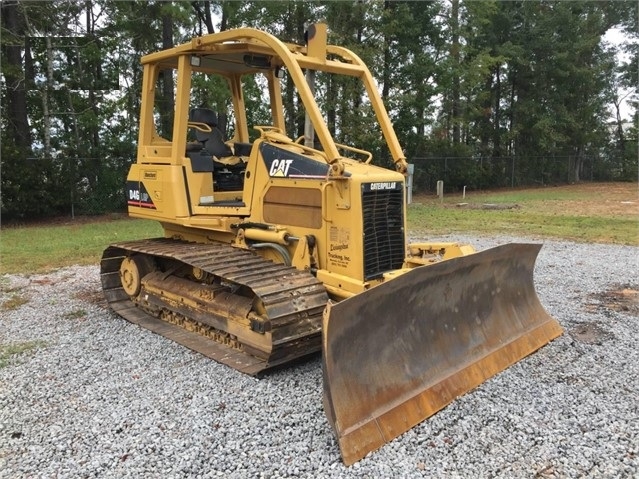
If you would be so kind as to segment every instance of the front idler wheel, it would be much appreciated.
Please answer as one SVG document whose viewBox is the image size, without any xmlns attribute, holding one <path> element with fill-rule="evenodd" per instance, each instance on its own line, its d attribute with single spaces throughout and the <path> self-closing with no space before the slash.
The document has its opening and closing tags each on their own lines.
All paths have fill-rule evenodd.
<svg viewBox="0 0 639 479">
<path fill-rule="evenodd" d="M 156 268 L 151 257 L 140 255 L 126 257 L 122 262 L 120 268 L 120 277 L 123 289 L 132 298 L 136 297 L 140 291 L 142 278 L 155 269 Z"/>
</svg>

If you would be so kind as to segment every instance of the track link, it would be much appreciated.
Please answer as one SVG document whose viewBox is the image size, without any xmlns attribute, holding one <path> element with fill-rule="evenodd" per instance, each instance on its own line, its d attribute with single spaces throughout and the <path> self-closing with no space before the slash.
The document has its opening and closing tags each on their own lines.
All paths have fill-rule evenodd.
<svg viewBox="0 0 639 479">
<path fill-rule="evenodd" d="M 324 286 L 310 273 L 288 266 L 271 262 L 251 252 L 220 243 L 208 244 L 192 243 L 165 238 L 114 243 L 104 251 L 101 263 L 101 280 L 104 293 L 109 305 L 117 314 L 130 321 L 242 372 L 254 375 L 321 350 L 321 331 L 322 313 L 328 300 Z M 131 297 L 123 288 L 120 271 L 123 260 L 134 255 L 143 255 L 152 259 L 158 269 L 142 278 L 143 287 L 138 295 Z M 192 271 L 195 267 L 214 279 L 214 285 L 203 284 L 183 276 L 180 271 Z M 229 290 L 213 303 L 207 303 L 199 298 L 212 295 L 215 288 Z"/>
</svg>

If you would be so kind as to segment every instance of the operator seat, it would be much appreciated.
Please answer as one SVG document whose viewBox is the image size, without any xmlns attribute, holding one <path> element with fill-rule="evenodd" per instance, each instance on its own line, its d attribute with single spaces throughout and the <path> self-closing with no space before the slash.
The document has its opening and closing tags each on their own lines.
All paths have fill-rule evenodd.
<svg viewBox="0 0 639 479">
<path fill-rule="evenodd" d="M 222 133 L 218 127 L 218 116 L 213 110 L 206 108 L 200 107 L 191 109 L 189 116 L 189 120 L 193 122 L 204 123 L 210 127 L 211 131 L 207 132 L 196 130 L 196 140 L 202 144 L 202 148 L 212 155 L 218 158 L 233 156 L 231 148 L 224 142 L 224 138 Z"/>
<path fill-rule="evenodd" d="M 196 128 L 196 143 L 187 143 L 187 149 L 186 153 L 190 160 L 192 173 L 212 174 L 213 191 L 237 191 L 242 190 L 244 182 L 244 175 L 247 163 L 243 160 L 236 163 L 227 163 L 220 160 L 234 156 L 233 150 L 224 142 L 223 132 L 226 122 L 226 115 L 218 115 L 212 110 L 202 107 L 190 109 L 189 116 L 189 121 L 208 125 L 211 129 L 210 133 Z"/>
</svg>

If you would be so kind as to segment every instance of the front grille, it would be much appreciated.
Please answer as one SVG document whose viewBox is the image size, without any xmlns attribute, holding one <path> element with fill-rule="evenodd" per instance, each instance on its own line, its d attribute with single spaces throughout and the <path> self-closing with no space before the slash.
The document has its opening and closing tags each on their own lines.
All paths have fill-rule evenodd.
<svg viewBox="0 0 639 479">
<path fill-rule="evenodd" d="M 401 268 L 405 255 L 404 221 L 403 214 L 403 183 L 395 182 L 393 183 L 371 183 L 362 185 L 362 202 L 364 234 L 364 277 L 366 281 L 380 276 L 387 271 Z"/>
</svg>

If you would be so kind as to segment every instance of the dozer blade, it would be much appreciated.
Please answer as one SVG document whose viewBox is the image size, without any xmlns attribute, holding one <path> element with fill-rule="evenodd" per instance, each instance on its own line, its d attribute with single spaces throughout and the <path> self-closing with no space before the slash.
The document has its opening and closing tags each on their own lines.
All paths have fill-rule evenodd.
<svg viewBox="0 0 639 479">
<path fill-rule="evenodd" d="M 415 269 L 368 291 L 327 307 L 323 321 L 323 340 L 324 408 L 338 439 L 344 463 L 350 465 L 437 412 L 455 399 L 562 334 L 562 328 L 543 308 L 534 290 L 533 269 L 541 244 L 509 244 L 474 254 Z"/>
</svg>

